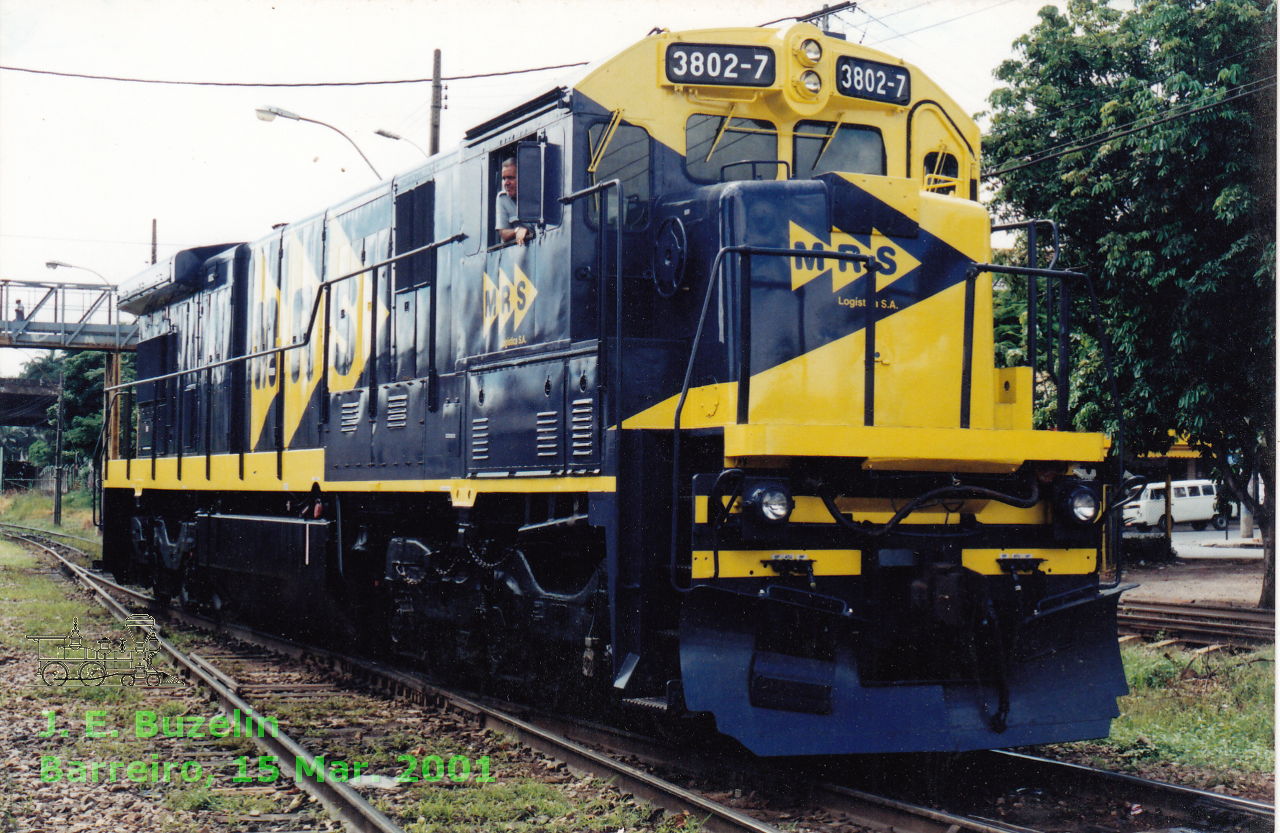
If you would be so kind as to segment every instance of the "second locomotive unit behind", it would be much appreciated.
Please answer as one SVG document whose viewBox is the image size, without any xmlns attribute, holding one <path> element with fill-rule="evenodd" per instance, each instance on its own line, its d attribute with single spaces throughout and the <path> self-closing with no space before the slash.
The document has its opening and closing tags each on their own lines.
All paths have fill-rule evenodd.
<svg viewBox="0 0 1280 833">
<path fill-rule="evenodd" d="M 467 131 L 460 147 L 337 205 L 250 242 L 186 250 L 135 279 L 121 307 L 140 316 L 139 383 L 118 392 L 111 405 L 134 422 L 106 466 L 104 559 L 118 575 L 154 584 L 159 594 L 316 638 L 362 638 L 441 670 L 714 718 L 716 728 L 761 755 L 960 750 L 1105 736 L 1125 686 L 1113 625 L 1119 589 L 1106 583 L 1109 487 L 1079 470 L 1108 471 L 1103 435 L 1032 429 L 1032 368 L 994 368 L 991 261 L 989 213 L 978 202 L 979 130 L 951 99 L 916 67 L 800 23 L 790 27 L 655 33 L 579 77 Z"/>
</svg>

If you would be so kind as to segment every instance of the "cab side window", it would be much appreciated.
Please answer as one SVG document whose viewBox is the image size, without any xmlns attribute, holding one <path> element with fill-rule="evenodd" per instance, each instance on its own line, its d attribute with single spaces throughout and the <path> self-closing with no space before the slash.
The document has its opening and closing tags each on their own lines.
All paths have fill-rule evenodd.
<svg viewBox="0 0 1280 833">
<path fill-rule="evenodd" d="M 689 116 L 686 125 L 686 169 L 692 179 L 709 182 L 762 179 L 776 179 L 779 165 L 778 156 L 778 133 L 775 125 L 766 120 L 699 114 Z"/>
<path fill-rule="evenodd" d="M 854 125 L 837 125 L 831 122 L 801 121 L 796 125 L 793 143 L 795 169 L 794 176 L 798 178 L 810 178 L 824 172 L 841 172 L 886 175 L 886 157 L 883 139 L 879 131 L 873 128 Z"/>
<path fill-rule="evenodd" d="M 618 179 L 621 183 L 624 200 L 624 227 L 631 229 L 642 228 L 647 225 L 651 192 L 650 183 L 651 159 L 649 134 L 642 128 L 623 124 L 611 130 L 613 123 L 600 123 L 591 126 L 588 131 L 590 154 L 588 170 L 592 184 Z M 617 206 L 616 195 L 608 190 L 590 201 L 590 223 L 599 223 L 599 208 L 602 203 L 605 209 L 605 225 L 613 225 L 616 221 Z"/>
<path fill-rule="evenodd" d="M 926 191 L 950 195 L 955 194 L 959 179 L 959 164 L 955 155 L 945 152 L 933 152 L 926 154 L 924 160 L 924 187 Z"/>
</svg>

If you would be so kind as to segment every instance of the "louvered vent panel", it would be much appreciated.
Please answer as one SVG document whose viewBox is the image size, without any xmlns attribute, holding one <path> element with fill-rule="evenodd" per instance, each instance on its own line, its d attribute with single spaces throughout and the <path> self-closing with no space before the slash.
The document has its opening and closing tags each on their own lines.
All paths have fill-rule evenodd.
<svg viewBox="0 0 1280 833">
<path fill-rule="evenodd" d="M 386 423 L 388 428 L 404 428 L 407 424 L 409 404 L 409 395 L 405 393 L 388 395 L 386 405 Z"/>
<path fill-rule="evenodd" d="M 594 451 L 594 407 L 592 398 L 585 398 L 572 401 L 571 427 L 572 457 L 590 457 Z"/>
<path fill-rule="evenodd" d="M 555 411 L 537 413 L 536 436 L 537 456 L 541 458 L 557 457 L 559 452 L 559 421 L 560 413 Z"/>
<path fill-rule="evenodd" d="M 342 433 L 353 433 L 357 431 L 359 423 L 361 411 L 361 401 L 357 399 L 349 402 L 345 402 L 341 406 L 340 423 L 340 429 Z"/>
<path fill-rule="evenodd" d="M 489 421 L 486 416 L 472 419 L 471 440 L 471 456 L 473 460 L 489 460 L 489 446 L 490 438 Z"/>
</svg>

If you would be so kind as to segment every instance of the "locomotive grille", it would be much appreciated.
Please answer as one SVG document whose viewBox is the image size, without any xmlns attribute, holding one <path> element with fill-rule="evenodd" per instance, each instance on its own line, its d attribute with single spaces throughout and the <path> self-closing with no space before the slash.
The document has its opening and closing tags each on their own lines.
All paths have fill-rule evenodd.
<svg viewBox="0 0 1280 833">
<path fill-rule="evenodd" d="M 408 420 L 409 398 L 408 393 L 388 394 L 386 406 L 386 423 L 388 428 L 405 428 Z"/>
<path fill-rule="evenodd" d="M 592 398 L 574 399 L 572 404 L 571 425 L 572 457 L 590 457 L 594 452 L 594 403 Z"/>
<path fill-rule="evenodd" d="M 471 441 L 471 456 L 473 460 L 489 460 L 489 421 L 487 417 L 479 417 L 472 420 Z"/>
<path fill-rule="evenodd" d="M 360 414 L 362 409 L 360 400 L 356 400 L 348 402 L 342 403 L 340 417 L 340 429 L 342 433 L 355 433 L 358 429 Z"/>
<path fill-rule="evenodd" d="M 558 411 L 537 412 L 536 437 L 537 457 L 558 457 L 559 445 L 559 431 L 558 424 L 560 415 Z"/>
</svg>

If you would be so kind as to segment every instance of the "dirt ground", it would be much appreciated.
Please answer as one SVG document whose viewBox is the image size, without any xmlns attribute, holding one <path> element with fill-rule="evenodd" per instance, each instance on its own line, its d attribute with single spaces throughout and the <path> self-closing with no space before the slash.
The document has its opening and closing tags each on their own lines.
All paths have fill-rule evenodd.
<svg viewBox="0 0 1280 833">
<path fill-rule="evenodd" d="M 1251 560 L 1226 558 L 1179 559 L 1169 564 L 1152 564 L 1128 567 L 1123 576 L 1126 582 L 1139 583 L 1139 587 L 1124 594 L 1123 599 L 1168 602 L 1199 602 L 1208 604 L 1251 607 L 1256 606 L 1261 592 L 1262 568 L 1261 558 Z"/>
</svg>

